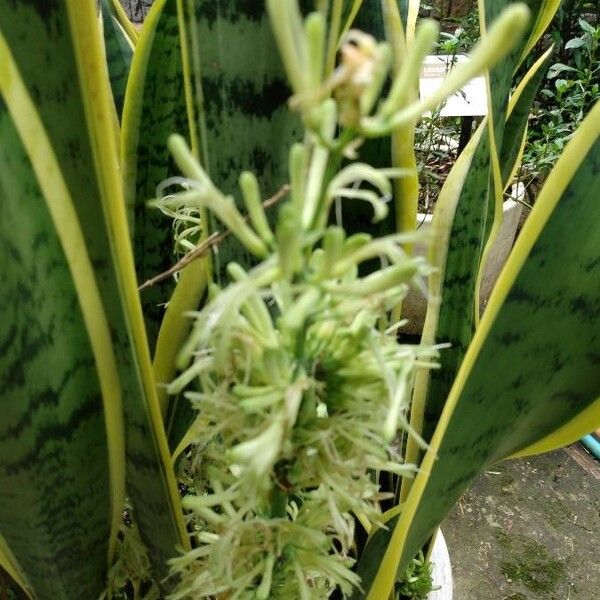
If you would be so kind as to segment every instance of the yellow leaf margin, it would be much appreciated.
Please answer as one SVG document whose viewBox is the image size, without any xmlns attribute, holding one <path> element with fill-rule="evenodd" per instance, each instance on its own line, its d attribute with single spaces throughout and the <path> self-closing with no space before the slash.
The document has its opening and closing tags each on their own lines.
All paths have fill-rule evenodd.
<svg viewBox="0 0 600 600">
<path fill-rule="evenodd" d="M 399 519 L 395 527 L 378 572 L 366 600 L 379 600 L 387 598 L 393 586 L 411 523 L 417 512 L 447 428 L 476 359 L 513 284 L 529 255 L 531 250 L 572 178 L 600 134 L 600 102 L 590 112 L 573 137 L 547 180 L 492 293 L 489 304 L 458 373 L 433 438 Z M 595 417 L 595 410 L 584 411 L 573 421 L 580 421 L 585 417 Z M 598 423 L 588 423 L 593 429 Z"/>
<path fill-rule="evenodd" d="M 30 97 L 4 36 L 0 32 L 0 89 L 29 158 L 45 200 L 69 267 L 94 356 L 103 401 L 105 421 L 108 441 L 111 502 L 111 529 L 108 561 L 112 561 L 125 495 L 124 431 L 121 386 L 108 323 L 85 242 L 70 193 L 49 139 L 36 109 Z"/>
</svg>

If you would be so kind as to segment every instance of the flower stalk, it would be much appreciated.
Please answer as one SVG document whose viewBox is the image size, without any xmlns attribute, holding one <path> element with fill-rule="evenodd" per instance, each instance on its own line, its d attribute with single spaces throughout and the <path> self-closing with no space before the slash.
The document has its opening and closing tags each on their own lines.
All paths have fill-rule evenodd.
<svg viewBox="0 0 600 600">
<path fill-rule="evenodd" d="M 399 320 L 389 320 L 411 285 L 424 289 L 423 278 L 432 272 L 423 260 L 410 257 L 403 248 L 420 238 L 414 231 L 374 239 L 364 232 L 347 237 L 342 222 L 332 226 L 332 207 L 356 199 L 372 204 L 375 221 L 386 218 L 393 190 L 392 179 L 415 176 L 413 169 L 378 169 L 354 159 L 365 137 L 387 135 L 415 119 L 507 52 L 499 40 L 508 31 L 523 28 L 528 12 L 521 6 L 507 10 L 468 64 L 457 67 L 434 100 L 419 101 L 410 96 L 423 58 L 437 37 L 437 27 L 428 21 L 420 27 L 403 66 L 394 72 L 388 97 L 380 97 L 392 65 L 392 47 L 351 29 L 341 43 L 339 65 L 328 69 L 334 32 L 327 30 L 323 12 L 313 13 L 303 20 L 296 0 L 266 0 L 275 35 L 294 94 L 289 105 L 301 113 L 306 132 L 303 142 L 292 146 L 289 157 L 290 198 L 280 205 L 274 229 L 266 218 L 256 176 L 243 172 L 239 181 L 248 218 L 237 209 L 231 197 L 218 190 L 179 137 L 169 143 L 183 174 L 192 181 L 183 191 L 157 199 L 153 204 L 182 221 L 198 206 L 213 212 L 260 262 L 246 272 L 237 264 L 228 265 L 229 282 L 222 290 L 214 286 L 207 304 L 195 315 L 193 329 L 177 360 L 183 372 L 169 387 L 169 393 L 183 393 L 198 412 L 188 438 L 193 442 L 185 463 L 193 493 L 183 500 L 194 528 L 195 549 L 171 563 L 180 583 L 172 598 L 328 598 L 336 588 L 347 597 L 361 582 L 352 569 L 356 559 L 354 538 L 356 519 L 370 529 L 383 524 L 380 501 L 388 497 L 373 473 L 411 478 L 416 468 L 404 462 L 393 442 L 399 432 L 414 436 L 406 420 L 415 369 L 434 367 L 439 348 L 398 343 Z M 365 276 L 365 263 L 377 259 L 381 268 Z"/>
</svg>

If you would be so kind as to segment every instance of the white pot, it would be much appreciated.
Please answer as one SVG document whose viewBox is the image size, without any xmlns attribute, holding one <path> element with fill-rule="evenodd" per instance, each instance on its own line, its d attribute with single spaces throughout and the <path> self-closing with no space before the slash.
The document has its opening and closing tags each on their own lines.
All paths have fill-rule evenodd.
<svg viewBox="0 0 600 600">
<path fill-rule="evenodd" d="M 493 287 L 508 256 L 512 247 L 518 227 L 522 209 L 522 204 L 510 199 L 504 202 L 503 211 L 503 219 L 498 236 L 490 252 L 485 266 L 480 293 L 481 311 L 485 307 Z M 402 304 L 402 317 L 410 320 L 402 329 L 402 333 L 418 334 L 422 331 L 427 305 L 427 299 L 417 290 L 411 289 Z M 418 214 L 418 231 L 429 231 L 431 227 L 432 215 Z M 415 248 L 415 254 L 427 258 L 427 246 L 418 244 Z M 521 183 L 517 193 L 525 193 Z"/>
<path fill-rule="evenodd" d="M 450 559 L 447 546 L 442 532 L 438 531 L 433 546 L 430 559 L 433 564 L 432 578 L 434 586 L 440 588 L 430 593 L 428 600 L 453 600 L 453 583 Z"/>
</svg>

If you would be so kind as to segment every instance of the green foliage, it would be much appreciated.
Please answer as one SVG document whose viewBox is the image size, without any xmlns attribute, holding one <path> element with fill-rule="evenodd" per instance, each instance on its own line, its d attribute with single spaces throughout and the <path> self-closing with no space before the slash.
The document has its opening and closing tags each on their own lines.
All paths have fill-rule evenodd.
<svg viewBox="0 0 600 600">
<path fill-rule="evenodd" d="M 155 194 L 157 186 L 174 172 L 174 166 L 166 146 L 169 134 L 176 131 L 190 139 L 182 60 L 182 51 L 178 35 L 177 0 L 159 0 L 146 22 L 144 35 L 137 49 L 125 101 L 122 134 L 122 162 L 125 196 L 127 206 L 138 280 L 142 282 L 165 270 L 174 262 L 175 252 L 181 249 L 173 243 L 173 233 L 165 219 L 154 211 L 148 210 L 145 202 Z M 164 314 L 164 306 L 173 292 L 175 281 L 169 279 L 142 291 L 141 297 L 150 350 L 154 353 L 159 330 Z M 199 232 L 195 231 L 194 242 L 199 241 Z"/>
<path fill-rule="evenodd" d="M 426 600 L 430 592 L 435 590 L 432 577 L 433 564 L 420 552 L 418 556 L 413 559 L 408 566 L 404 575 L 399 583 L 396 587 L 396 591 L 399 595 L 401 600 Z"/>
<path fill-rule="evenodd" d="M 597 24 L 593 25 L 582 17 L 577 20 L 578 31 L 568 40 L 560 40 L 559 30 L 555 30 L 550 33 L 563 48 L 554 54 L 561 60 L 551 65 L 548 72 L 546 85 L 543 89 L 530 123 L 528 141 L 523 158 L 522 175 L 527 187 L 538 186 L 542 183 L 585 116 L 600 97 L 600 13 L 596 14 Z"/>
<path fill-rule="evenodd" d="M 5 265 L 0 332 L 3 416 L 0 420 L 0 563 L 33 599 L 79 598 L 150 599 L 161 597 L 327 598 L 334 594 L 380 600 L 393 591 L 418 600 L 431 589 L 431 564 L 419 554 L 450 507 L 480 468 L 533 445 L 545 451 L 596 426 L 599 263 L 597 259 L 598 204 L 594 194 L 600 158 L 598 106 L 574 133 L 535 208 L 479 325 L 475 316 L 479 264 L 520 147 L 527 115 L 542 70 L 529 71 L 508 110 L 507 101 L 524 42 L 534 43 L 543 31 L 526 26 L 528 7 L 508 1 L 479 2 L 488 35 L 432 99 L 420 101 L 414 93 L 421 60 L 436 44 L 437 25 L 425 21 L 412 33 L 418 2 L 363 3 L 365 22 L 377 23 L 379 39 L 354 31 L 340 42 L 339 62 L 334 60 L 345 15 L 356 12 L 362 3 L 336 0 L 329 4 L 281 0 L 243 4 L 232 0 L 158 0 L 139 39 L 125 26 L 136 48 L 126 89 L 121 129 L 116 118 L 129 65 L 126 39 L 104 2 L 104 41 L 94 0 L 0 0 L 0 184 L 4 212 L 0 225 L 0 262 Z M 360 200 L 382 221 L 393 196 L 407 230 L 415 227 L 399 182 L 416 180 L 411 149 L 394 147 L 394 165 L 374 166 L 365 161 L 365 140 L 413 135 L 422 116 L 482 70 L 490 77 L 490 116 L 452 168 L 436 202 L 430 267 L 409 252 L 419 236 L 411 231 L 378 236 L 345 233 L 344 218 Z M 575 120 L 591 106 L 597 67 L 585 68 L 598 51 L 598 27 L 583 19 L 564 47 L 575 62 L 560 61 L 551 72 L 552 94 Z M 428 277 L 432 297 L 422 343 L 413 345 L 398 342 L 398 307 L 409 285 L 422 289 Z M 181 253 L 188 262 L 182 274 L 139 300 L 136 277 L 153 277 Z M 474 18 L 463 31 L 446 34 L 440 44 L 451 54 L 471 44 Z M 157 388 L 163 383 L 195 412 L 161 405 Z M 204 251 L 221 239 L 214 271 L 184 253 Z M 183 437 L 181 462 L 169 455 L 167 429 Z M 427 394 L 430 368 L 447 341 L 453 342 Z M 544 23 L 552 9 L 547 2 L 528 0 L 527 5 Z M 186 138 L 172 138 L 171 151 L 183 177 L 177 177 L 165 140 L 174 128 Z M 175 480 L 174 462 L 179 470 L 186 524 Z M 134 523 L 122 518 L 125 502 L 133 504 Z M 369 261 L 378 268 L 366 276 L 360 267 Z M 359 544 L 358 525 L 370 535 Z M 156 207 L 175 220 L 174 230 Z"/>
<path fill-rule="evenodd" d="M 103 34 L 106 52 L 106 56 L 112 93 L 118 118 L 121 119 L 126 88 L 133 55 L 133 43 L 119 23 L 117 17 L 114 13 L 114 6 L 111 0 L 101 0 L 100 7 Z"/>
<path fill-rule="evenodd" d="M 155 580 L 147 549 L 141 540 L 137 527 L 130 519 L 131 508 L 127 507 L 124 512 L 122 525 L 118 537 L 117 558 L 110 568 L 107 577 L 108 585 L 99 600 L 158 600 L 161 596 L 160 588 Z"/>
<path fill-rule="evenodd" d="M 537 53 L 553 41 L 555 47 L 545 83 L 537 96 L 529 119 L 527 140 L 518 177 L 525 185 L 529 202 L 533 201 L 540 187 L 584 117 L 600 98 L 600 13 L 595 3 L 576 0 L 562 3 L 544 39 L 536 48 Z M 420 159 L 421 186 L 420 207 L 425 213 L 438 194 L 455 152 L 456 143 L 460 135 L 458 119 L 436 119 L 435 115 L 423 119 L 417 130 L 417 155 Z M 452 55 L 470 50 L 479 38 L 479 16 L 476 9 L 458 18 L 445 20 L 437 53 Z M 525 63 L 527 68 L 531 67 L 535 53 Z"/>
<path fill-rule="evenodd" d="M 476 10 L 467 14 L 459 20 L 455 27 L 448 31 L 442 31 L 440 35 L 441 38 L 438 44 L 438 53 L 443 54 L 452 54 L 465 53 L 471 50 L 480 37 L 479 18 L 478 12 Z"/>
</svg>

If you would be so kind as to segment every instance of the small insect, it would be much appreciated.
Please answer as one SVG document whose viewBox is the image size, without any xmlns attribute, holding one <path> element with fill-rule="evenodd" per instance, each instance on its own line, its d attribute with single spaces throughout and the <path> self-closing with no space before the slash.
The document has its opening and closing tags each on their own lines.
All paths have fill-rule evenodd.
<svg viewBox="0 0 600 600">
<path fill-rule="evenodd" d="M 131 527 L 133 523 L 133 522 L 130 509 L 126 507 L 123 511 L 122 515 L 122 519 L 123 523 L 126 527 Z"/>
<path fill-rule="evenodd" d="M 340 111 L 340 122 L 344 125 L 350 126 L 358 123 L 361 117 L 360 108 L 360 99 L 367 87 L 373 82 L 380 59 L 380 48 L 377 42 L 372 36 L 357 30 L 350 30 L 347 35 L 340 49 L 340 63 L 329 80 L 325 85 L 329 85 L 338 103 Z"/>
<path fill-rule="evenodd" d="M 380 60 L 380 47 L 376 40 L 370 35 L 358 30 L 350 30 L 346 36 L 340 50 L 340 64 L 335 71 L 333 77 L 339 79 L 341 84 L 354 89 L 357 95 L 361 95 L 365 88 L 372 83 L 376 68 Z"/>
<path fill-rule="evenodd" d="M 340 111 L 340 122 L 345 125 L 352 125 L 358 123 L 360 116 L 360 98 L 366 88 L 372 83 L 381 60 L 381 49 L 376 39 L 370 35 L 358 30 L 350 30 L 346 35 L 339 51 L 339 64 L 329 78 L 315 91 L 308 95 L 295 95 L 290 102 L 291 108 L 298 108 L 319 103 L 326 97 L 333 94 L 337 101 Z"/>
</svg>

